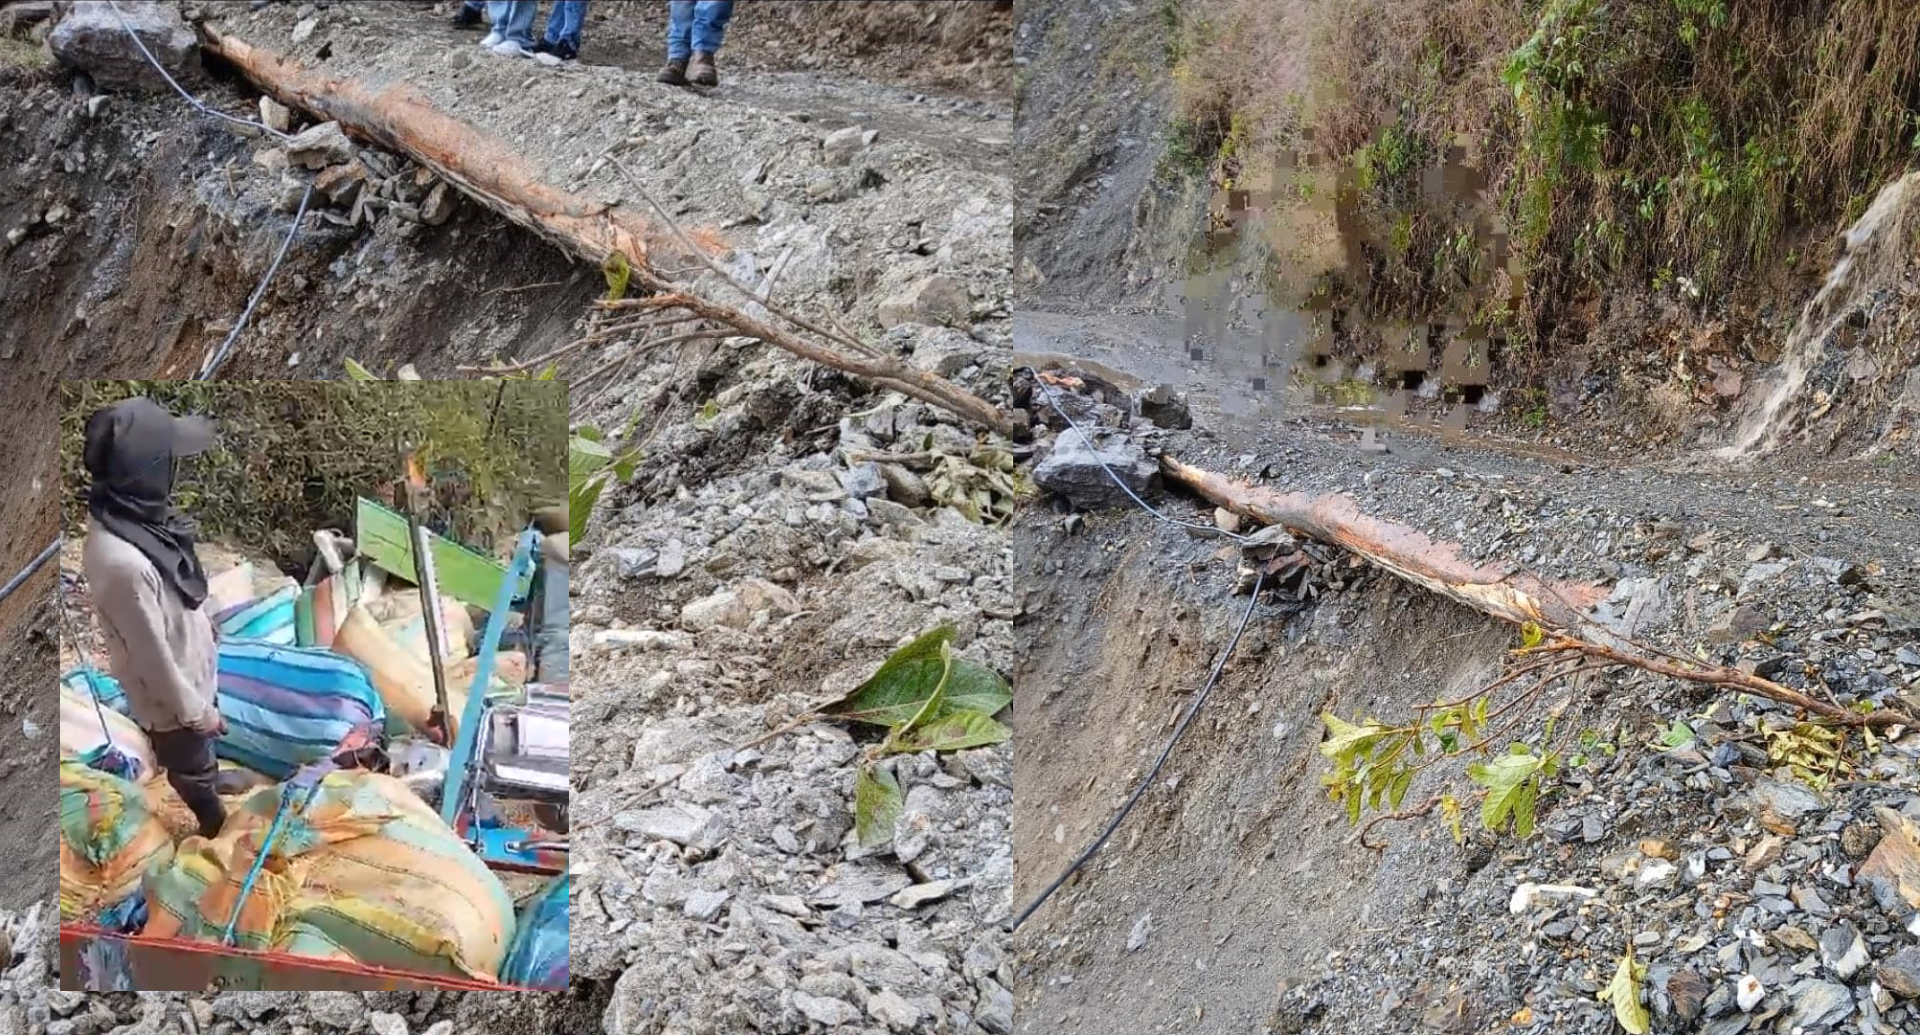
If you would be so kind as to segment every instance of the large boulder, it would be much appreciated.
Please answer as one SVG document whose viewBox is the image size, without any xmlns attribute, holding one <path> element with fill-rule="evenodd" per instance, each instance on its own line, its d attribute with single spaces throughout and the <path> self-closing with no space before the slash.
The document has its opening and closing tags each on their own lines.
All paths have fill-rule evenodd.
<svg viewBox="0 0 1920 1035">
<path fill-rule="evenodd" d="M 65 65 L 87 73 L 100 89 L 164 91 L 171 88 L 128 33 L 129 29 L 176 81 L 189 78 L 197 67 L 198 38 L 181 17 L 176 4 L 151 0 L 120 0 L 118 13 L 104 0 L 80 0 L 72 5 L 50 34 L 47 42 L 54 56 Z"/>
<path fill-rule="evenodd" d="M 1095 510 L 1124 505 L 1131 502 L 1130 497 L 1116 482 L 1116 478 L 1135 494 L 1144 497 L 1152 485 L 1158 470 L 1157 465 L 1147 457 L 1141 446 L 1123 434 L 1094 432 L 1091 444 L 1079 431 L 1070 430 L 1059 434 L 1050 453 L 1034 468 L 1034 480 L 1044 490 L 1062 497 L 1079 509 Z"/>
</svg>

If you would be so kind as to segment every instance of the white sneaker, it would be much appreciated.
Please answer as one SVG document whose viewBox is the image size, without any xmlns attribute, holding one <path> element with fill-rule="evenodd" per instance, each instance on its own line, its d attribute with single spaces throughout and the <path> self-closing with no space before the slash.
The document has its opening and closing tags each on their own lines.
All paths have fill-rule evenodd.
<svg viewBox="0 0 1920 1035">
<path fill-rule="evenodd" d="M 491 51 L 497 55 L 515 57 L 532 57 L 532 51 L 518 41 L 509 39 L 501 42 L 491 47 Z"/>
<path fill-rule="evenodd" d="M 496 31 L 490 31 L 488 35 L 481 40 L 479 45 L 484 48 L 491 49 L 503 41 L 504 37 Z"/>
</svg>

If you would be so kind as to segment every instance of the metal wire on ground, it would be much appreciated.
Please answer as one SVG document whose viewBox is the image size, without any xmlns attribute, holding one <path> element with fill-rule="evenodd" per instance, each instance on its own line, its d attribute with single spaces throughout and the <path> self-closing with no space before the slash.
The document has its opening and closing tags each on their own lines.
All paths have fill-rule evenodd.
<svg viewBox="0 0 1920 1035">
<path fill-rule="evenodd" d="M 208 360 L 195 380 L 209 380 L 219 366 L 226 358 L 286 255 L 297 233 L 315 188 L 309 182 L 279 250 L 223 343 Z"/>
<path fill-rule="evenodd" d="M 276 130 L 262 122 L 234 116 L 210 107 L 194 96 L 177 82 L 146 47 L 137 34 L 126 20 L 123 13 L 114 0 L 107 1 L 120 24 L 140 51 L 174 90 L 191 105 L 203 113 L 231 123 L 247 126 L 283 140 L 292 140 L 291 134 Z"/>
<path fill-rule="evenodd" d="M 280 248 L 222 344 L 206 361 L 194 380 L 210 380 L 231 350 L 289 250 L 303 220 L 315 187 L 309 183 Z M 202 113 L 233 124 L 245 126 L 284 141 L 293 139 L 293 135 L 277 130 L 263 122 L 231 115 L 213 108 L 201 101 L 174 79 L 140 39 L 114 0 L 108 0 L 108 4 L 123 29 L 152 66 L 183 99 Z"/>
<path fill-rule="evenodd" d="M 61 541 L 57 538 L 24 568 L 7 582 L 4 586 L 0 586 L 0 602 L 9 597 L 49 560 L 58 552 Z"/>
<path fill-rule="evenodd" d="M 1256 610 L 1266 574 L 1263 567 L 1257 573 L 1249 601 L 1229 641 L 1157 758 L 1126 801 L 1096 838 L 1031 902 L 1014 917 L 1008 930 L 1016 930 L 1076 873 L 1098 853 L 1141 799 L 1170 757 L 1175 746 L 1188 729 L 1211 694 Z M 1197 528 L 1243 542 L 1247 537 L 1213 527 L 1176 519 L 1154 508 L 1136 495 L 1100 457 L 1096 449 L 1093 455 L 1111 479 L 1146 512 L 1164 523 L 1189 528 Z M 1051 387 L 1036 378 L 1036 382 L 1044 391 L 1048 403 L 1074 431 L 1080 433 L 1090 449 L 1095 449 L 1092 441 L 1054 400 Z"/>
<path fill-rule="evenodd" d="M 1150 505 L 1125 484 L 1100 455 L 1092 439 L 1059 405 L 1054 398 L 1052 387 L 1035 375 L 1035 385 L 1042 389 L 1048 404 L 1086 444 L 1092 456 L 1113 482 L 1140 507 L 1155 518 L 1165 523 L 1180 527 L 1199 530 L 1243 542 L 1247 536 L 1221 529 L 1216 526 L 1181 520 L 1167 515 Z"/>
</svg>

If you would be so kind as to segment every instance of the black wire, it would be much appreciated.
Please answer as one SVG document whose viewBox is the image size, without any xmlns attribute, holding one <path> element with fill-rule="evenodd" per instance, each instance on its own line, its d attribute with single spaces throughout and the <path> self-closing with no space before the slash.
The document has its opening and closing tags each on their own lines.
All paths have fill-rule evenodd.
<svg viewBox="0 0 1920 1035">
<path fill-rule="evenodd" d="M 1170 756 L 1175 745 L 1186 731 L 1211 693 L 1254 613 L 1265 576 L 1264 565 L 1256 576 L 1251 598 L 1228 644 L 1153 765 L 1138 784 L 1130 797 L 1095 840 L 1070 864 L 1012 921 L 1009 930 L 1015 930 L 1038 909 L 1100 850 L 1141 798 Z"/>
<path fill-rule="evenodd" d="M 1245 541 L 1248 536 L 1226 531 L 1215 526 L 1180 520 L 1167 515 L 1150 505 L 1125 484 L 1099 454 L 1092 438 L 1058 405 L 1053 396 L 1051 387 L 1035 376 L 1035 384 L 1042 390 L 1047 402 L 1072 430 L 1079 433 L 1095 460 L 1107 474 L 1137 505 L 1162 522 L 1185 528 L 1199 530 L 1238 541 Z"/>
</svg>

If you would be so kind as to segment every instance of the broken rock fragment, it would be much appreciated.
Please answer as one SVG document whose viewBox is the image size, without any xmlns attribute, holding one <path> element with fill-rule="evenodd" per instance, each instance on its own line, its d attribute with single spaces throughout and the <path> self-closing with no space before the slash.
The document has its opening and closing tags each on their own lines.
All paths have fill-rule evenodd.
<svg viewBox="0 0 1920 1035">
<path fill-rule="evenodd" d="M 88 74 L 97 86 L 107 90 L 162 91 L 170 89 L 165 78 L 139 49 L 142 44 L 176 81 L 187 78 L 197 65 L 198 40 L 173 3 L 120 1 L 118 12 L 104 0 L 83 0 L 72 5 L 48 37 L 48 46 L 59 62 Z"/>
<path fill-rule="evenodd" d="M 309 169 L 321 169 L 331 165 L 345 164 L 354 158 L 353 146 L 337 122 L 325 122 L 309 128 L 294 136 L 286 145 L 287 157 L 292 164 Z"/>
<path fill-rule="evenodd" d="M 1157 467 L 1146 455 L 1141 446 L 1121 434 L 1097 434 L 1091 443 L 1081 431 L 1069 430 L 1058 436 L 1051 451 L 1034 469 L 1035 482 L 1044 490 L 1062 497 L 1078 509 L 1095 510 L 1124 505 L 1132 501 L 1126 491 L 1114 482 L 1116 478 L 1135 494 L 1145 495 L 1157 475 Z"/>
</svg>

